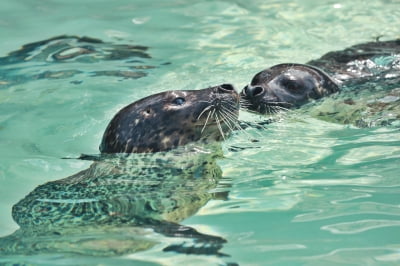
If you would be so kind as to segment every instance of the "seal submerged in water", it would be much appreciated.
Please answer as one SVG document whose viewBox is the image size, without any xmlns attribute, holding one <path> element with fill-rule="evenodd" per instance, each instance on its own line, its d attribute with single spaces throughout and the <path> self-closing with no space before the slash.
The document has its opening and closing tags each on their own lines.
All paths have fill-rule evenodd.
<svg viewBox="0 0 400 266">
<path fill-rule="evenodd" d="M 372 42 L 356 45 L 341 51 L 330 52 L 318 59 L 310 61 L 306 64 L 279 64 L 266 69 L 255 75 L 250 84 L 244 87 L 241 93 L 243 105 L 246 109 L 264 114 L 269 113 L 276 113 L 282 110 L 299 107 L 313 100 L 317 100 L 329 95 L 334 94 L 333 96 L 320 101 L 307 111 L 311 114 L 328 121 L 353 124 L 360 127 L 391 124 L 396 120 L 400 119 L 400 108 L 399 104 L 400 94 L 398 87 L 400 79 L 400 40 Z"/>
<path fill-rule="evenodd" d="M 129 105 L 117 113 L 106 129 L 100 148 L 102 154 L 89 168 L 67 178 L 49 182 L 36 188 L 23 199 L 13 206 L 12 214 L 20 229 L 8 236 L 0 239 L 0 254 L 35 254 L 39 252 L 69 252 L 93 255 L 107 255 L 124 254 L 150 248 L 159 242 L 144 229 L 151 229 L 165 237 L 183 237 L 203 244 L 207 247 L 184 247 L 179 244 L 166 246 L 165 251 L 174 251 L 188 253 L 221 255 L 218 251 L 226 240 L 219 237 L 200 233 L 189 227 L 177 224 L 188 216 L 192 215 L 210 199 L 224 196 L 227 192 L 209 193 L 223 176 L 215 160 L 221 156 L 219 146 L 215 143 L 229 134 L 237 120 L 239 105 L 239 96 L 231 85 L 224 84 L 213 88 L 191 91 L 170 91 L 152 95 Z"/>
</svg>

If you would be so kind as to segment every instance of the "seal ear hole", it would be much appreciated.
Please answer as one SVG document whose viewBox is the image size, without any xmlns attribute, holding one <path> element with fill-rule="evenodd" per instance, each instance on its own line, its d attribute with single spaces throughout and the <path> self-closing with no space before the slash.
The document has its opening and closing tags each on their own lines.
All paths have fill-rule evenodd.
<svg viewBox="0 0 400 266">
<path fill-rule="evenodd" d="M 151 110 L 152 109 L 148 108 L 145 110 L 145 114 L 151 114 Z"/>
</svg>

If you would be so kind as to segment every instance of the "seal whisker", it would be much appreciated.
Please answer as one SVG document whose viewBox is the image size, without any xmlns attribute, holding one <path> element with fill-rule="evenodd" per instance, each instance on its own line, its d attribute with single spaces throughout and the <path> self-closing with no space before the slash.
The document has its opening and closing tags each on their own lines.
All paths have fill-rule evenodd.
<svg viewBox="0 0 400 266">
<path fill-rule="evenodd" d="M 203 114 L 214 107 L 215 106 L 212 105 L 208 106 L 205 108 L 203 110 L 196 119 L 197 120 L 199 120 Z M 208 118 L 207 119 L 208 121 Z"/>
<path fill-rule="evenodd" d="M 273 108 L 269 105 L 266 105 L 267 109 L 267 113 L 275 113 L 273 111 L 275 110 L 270 110 Z"/>
<path fill-rule="evenodd" d="M 219 130 L 223 139 L 225 140 L 225 136 L 223 132 L 219 117 L 218 118 L 218 114 L 215 114 L 215 117 L 217 124 Z"/>
<path fill-rule="evenodd" d="M 239 102 L 244 105 L 251 105 L 251 104 L 248 100 L 241 98 Z"/>
<path fill-rule="evenodd" d="M 249 108 L 250 106 L 249 107 L 245 106 L 240 108 L 243 110 L 249 112 L 253 112 L 255 111 Z"/>
<path fill-rule="evenodd" d="M 224 112 L 226 110 L 220 112 L 221 115 L 225 120 L 228 127 L 233 131 L 235 131 L 235 129 L 246 133 L 247 134 L 248 134 L 241 126 L 239 122 L 238 121 L 236 116 L 233 116 L 228 113 Z"/>
<path fill-rule="evenodd" d="M 227 105 L 224 105 L 222 109 L 219 111 L 223 112 L 228 113 L 234 118 L 237 120 L 238 114 L 238 108 L 234 106 L 231 104 Z"/>
<path fill-rule="evenodd" d="M 221 103 L 223 103 L 228 104 L 228 105 L 233 107 L 234 106 L 232 102 L 229 98 L 221 98 Z"/>
<path fill-rule="evenodd" d="M 224 119 L 226 122 L 230 124 L 232 128 L 235 128 L 235 126 L 237 123 L 237 117 L 233 114 L 230 113 L 226 110 L 221 110 L 220 114 Z"/>
<path fill-rule="evenodd" d="M 200 100 L 196 102 L 201 103 L 205 103 L 209 104 L 211 102 L 209 101 Z"/>
<path fill-rule="evenodd" d="M 201 132 L 202 134 L 207 125 L 210 117 L 213 115 L 211 114 L 215 112 L 215 109 L 214 109 L 208 113 L 204 126 L 202 128 Z M 207 108 L 205 109 L 209 109 L 211 108 Z M 210 107 L 212 107 L 211 105 Z"/>
<path fill-rule="evenodd" d="M 292 110 L 281 106 L 274 106 L 275 110 L 281 110 L 286 112 L 290 112 Z"/>
<path fill-rule="evenodd" d="M 237 111 L 236 107 L 235 109 L 223 108 L 225 109 L 220 110 L 226 112 L 230 114 L 234 117 L 237 117 L 237 113 L 234 111 Z M 234 108 L 231 106 L 230 106 L 230 107 Z"/>
<path fill-rule="evenodd" d="M 248 108 L 252 106 L 252 105 L 248 100 L 241 98 L 239 102 L 240 106 L 240 108 L 246 109 L 247 110 L 251 110 Z"/>
<path fill-rule="evenodd" d="M 232 127 L 232 131 L 237 130 L 243 130 L 243 129 L 240 125 L 239 121 L 238 121 L 237 117 L 225 112 L 221 112 L 221 116 L 223 116 L 231 126 Z"/>
<path fill-rule="evenodd" d="M 275 106 L 284 107 L 278 104 L 283 104 L 291 106 L 293 106 L 293 104 L 286 102 L 273 102 L 271 103 L 273 104 L 269 103 L 271 106 Z"/>
<path fill-rule="evenodd" d="M 274 113 L 274 115 L 279 113 L 280 109 L 275 107 L 274 108 L 270 107 L 270 110 L 273 115 Z"/>
<path fill-rule="evenodd" d="M 225 110 L 221 110 L 221 115 L 223 115 L 231 125 L 232 128 L 243 131 L 244 130 L 240 125 L 237 114 L 230 110 L 224 109 Z"/>
<path fill-rule="evenodd" d="M 279 108 L 274 107 L 270 106 L 269 109 L 269 113 L 276 116 L 279 116 L 281 113 L 279 109 Z"/>
<path fill-rule="evenodd" d="M 248 111 L 251 111 L 251 106 L 246 106 L 242 105 L 241 104 L 240 109 Z"/>
<path fill-rule="evenodd" d="M 274 105 L 278 102 L 273 102 L 272 104 L 270 103 L 264 105 L 265 109 L 265 113 L 274 114 L 278 114 L 280 110 L 281 111 L 290 112 L 291 110 L 291 109 L 278 105 Z M 260 112 L 262 107 L 261 103 L 258 107 L 258 112 Z"/>
<path fill-rule="evenodd" d="M 221 115 L 222 118 L 221 121 L 224 121 L 226 126 L 231 130 L 229 131 L 234 131 L 234 127 L 232 126 L 235 126 L 231 124 L 232 122 L 228 116 L 222 112 L 220 112 L 219 115 Z"/>
<path fill-rule="evenodd" d="M 265 103 L 272 106 L 278 106 L 279 104 L 283 104 L 293 106 L 293 104 L 288 102 L 282 101 L 273 101 Z"/>
<path fill-rule="evenodd" d="M 249 104 L 242 104 L 241 102 L 240 107 L 240 108 L 247 109 L 252 106 Z"/>
<path fill-rule="evenodd" d="M 275 114 L 275 115 L 279 114 L 280 110 L 281 110 L 279 106 L 269 106 L 271 111 L 271 113 Z"/>
</svg>

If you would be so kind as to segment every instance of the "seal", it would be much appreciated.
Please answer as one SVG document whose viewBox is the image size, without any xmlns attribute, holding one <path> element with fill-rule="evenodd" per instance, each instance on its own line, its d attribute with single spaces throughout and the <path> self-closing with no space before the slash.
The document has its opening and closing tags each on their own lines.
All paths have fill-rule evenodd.
<svg viewBox="0 0 400 266">
<path fill-rule="evenodd" d="M 300 106 L 312 99 L 319 99 L 325 96 L 339 91 L 339 85 L 327 74 L 322 70 L 311 65 L 299 64 L 287 64 L 279 64 L 266 69 L 256 74 L 249 85 L 245 86 L 241 93 L 242 103 L 244 107 L 252 111 L 255 111 L 263 114 L 268 113 L 273 113 L 280 109 L 286 109 Z"/>
<path fill-rule="evenodd" d="M 281 64 L 273 66 L 262 71 L 254 76 L 250 85 L 245 86 L 241 93 L 242 105 L 245 109 L 263 114 L 268 113 L 276 113 L 281 110 L 285 110 L 302 106 L 312 100 L 324 99 L 308 104 L 302 110 L 323 120 L 355 125 L 361 127 L 396 125 L 400 124 L 400 106 L 398 85 L 400 80 L 400 40 L 391 40 L 362 43 L 352 46 L 343 50 L 330 52 L 315 60 L 310 61 L 305 64 Z"/>
<path fill-rule="evenodd" d="M 161 241 L 163 236 L 184 238 L 196 242 L 196 246 L 173 244 L 168 240 L 164 250 L 187 253 L 223 255 L 218 252 L 225 240 L 218 236 L 203 234 L 190 227 L 180 225 L 179 222 L 193 214 L 212 198 L 226 198 L 227 191 L 210 192 L 215 188 L 222 177 L 222 172 L 215 160 L 221 157 L 221 150 L 218 141 L 229 135 L 238 119 L 239 95 L 229 83 L 217 86 L 199 90 L 169 91 L 152 95 L 135 102 L 121 109 L 110 122 L 105 131 L 100 147 L 101 154 L 88 168 L 66 178 L 49 182 L 39 186 L 12 207 L 12 217 L 21 228 L 9 236 L 0 239 L 0 254 L 32 254 L 53 252 L 58 253 L 63 252 L 96 255 L 120 255 L 148 249 Z M 149 231 L 158 232 L 158 236 L 150 235 Z M 199 243 L 203 243 L 205 247 L 199 247 Z"/>
<path fill-rule="evenodd" d="M 234 125 L 238 115 L 239 97 L 231 84 L 223 84 L 202 90 L 172 91 L 164 92 L 147 97 L 131 104 L 120 110 L 110 122 L 104 134 L 100 147 L 100 153 L 136 153 L 165 151 L 196 141 L 208 142 L 223 139 Z"/>
</svg>

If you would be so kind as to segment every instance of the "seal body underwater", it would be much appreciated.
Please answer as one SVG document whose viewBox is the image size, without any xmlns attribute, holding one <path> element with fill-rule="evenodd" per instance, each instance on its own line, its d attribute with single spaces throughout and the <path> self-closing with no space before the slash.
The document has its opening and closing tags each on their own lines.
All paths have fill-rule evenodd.
<svg viewBox="0 0 400 266">
<path fill-rule="evenodd" d="M 241 93 L 243 105 L 248 110 L 264 114 L 268 113 L 272 114 L 280 111 L 307 105 L 309 113 L 324 120 L 348 124 L 353 124 L 361 127 L 392 124 L 394 120 L 400 119 L 399 95 L 398 86 L 400 79 L 400 40 L 380 42 L 372 42 L 356 45 L 341 51 L 330 52 L 320 58 L 304 64 L 280 64 L 266 69 L 255 75 L 250 84 L 245 87 Z M 313 100 L 324 98 L 318 102 Z M 330 98 L 324 97 L 333 94 Z"/>
<path fill-rule="evenodd" d="M 200 233 L 194 229 L 178 224 L 185 218 L 193 214 L 208 201 L 213 198 L 224 197 L 224 193 L 209 193 L 211 189 L 215 188 L 222 177 L 221 171 L 216 163 L 216 159 L 222 157 L 218 142 L 229 134 L 237 120 L 239 105 L 239 96 L 231 85 L 224 84 L 202 90 L 170 91 L 152 95 L 127 106 L 116 114 L 107 127 L 100 146 L 101 154 L 89 168 L 67 178 L 46 183 L 36 188 L 13 207 L 12 214 L 20 229 L 8 236 L 0 239 L 0 254 L 36 254 L 40 252 L 68 252 L 85 254 L 104 255 L 124 254 L 150 248 L 159 242 L 153 237 L 147 238 L 148 233 L 140 228 L 149 228 L 165 237 L 184 237 L 207 245 L 207 249 L 185 248 L 174 245 L 167 247 L 165 251 L 175 251 L 189 253 L 204 253 L 217 255 L 225 240 L 219 237 Z"/>
</svg>

